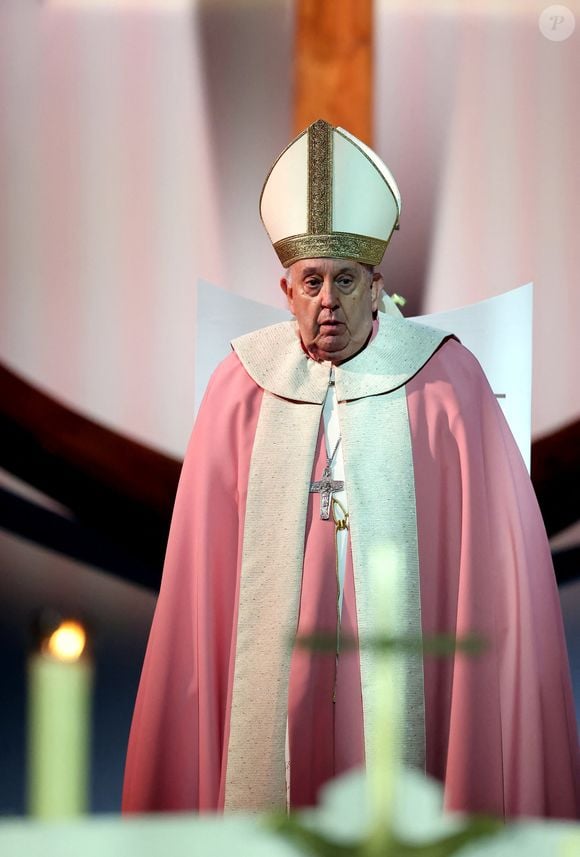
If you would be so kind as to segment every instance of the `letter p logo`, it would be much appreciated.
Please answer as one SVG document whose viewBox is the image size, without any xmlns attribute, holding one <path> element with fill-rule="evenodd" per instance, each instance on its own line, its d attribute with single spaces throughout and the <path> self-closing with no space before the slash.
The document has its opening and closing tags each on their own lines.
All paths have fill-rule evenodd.
<svg viewBox="0 0 580 857">
<path fill-rule="evenodd" d="M 538 21 L 540 32 L 548 39 L 552 41 L 564 41 L 574 32 L 575 26 L 575 17 L 572 11 L 568 7 L 561 5 L 553 5 L 544 9 L 541 13 Z"/>
</svg>

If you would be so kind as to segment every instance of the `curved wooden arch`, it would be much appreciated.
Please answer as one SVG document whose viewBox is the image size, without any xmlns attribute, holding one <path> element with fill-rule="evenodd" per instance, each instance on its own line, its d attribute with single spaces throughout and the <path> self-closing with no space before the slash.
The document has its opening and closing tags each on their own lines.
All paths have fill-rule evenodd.
<svg viewBox="0 0 580 857">
<path fill-rule="evenodd" d="M 43 512 L 18 500 L 9 509 L 9 497 L 3 492 L 1 508 L 4 526 L 39 540 L 45 536 L 53 539 L 55 549 L 80 552 L 98 565 L 144 585 L 156 588 L 160 579 L 170 520 L 181 466 L 181 462 L 122 435 L 79 414 L 38 389 L 6 367 L 0 365 L 0 425 L 3 441 L 0 447 L 0 467 L 66 506 L 75 515 L 72 524 L 49 512 Z M 549 536 L 554 535 L 580 519 L 580 424 L 579 420 L 535 442 L 532 449 L 532 478 Z M 577 576 L 580 565 L 573 549 L 555 556 L 558 583 Z M 70 527 L 76 524 L 81 531 L 71 535 Z M 23 531 L 22 515 L 30 519 Z"/>
</svg>

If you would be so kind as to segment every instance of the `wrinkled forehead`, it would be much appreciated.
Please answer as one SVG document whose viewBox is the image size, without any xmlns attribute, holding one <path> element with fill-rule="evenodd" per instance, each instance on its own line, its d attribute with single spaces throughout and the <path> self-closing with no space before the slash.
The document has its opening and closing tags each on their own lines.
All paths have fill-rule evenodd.
<svg viewBox="0 0 580 857">
<path fill-rule="evenodd" d="M 300 260 L 294 263 L 289 269 L 293 276 L 298 277 L 304 277 L 319 274 L 323 275 L 330 274 L 335 275 L 343 273 L 349 273 L 353 275 L 359 274 L 368 269 L 357 261 L 343 258 L 313 258 Z"/>
</svg>

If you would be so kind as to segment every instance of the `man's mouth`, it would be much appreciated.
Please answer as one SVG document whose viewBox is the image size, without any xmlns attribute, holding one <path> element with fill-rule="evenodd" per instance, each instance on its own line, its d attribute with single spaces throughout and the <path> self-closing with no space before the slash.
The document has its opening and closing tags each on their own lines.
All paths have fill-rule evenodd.
<svg viewBox="0 0 580 857">
<path fill-rule="evenodd" d="M 335 329 L 341 327 L 343 327 L 343 323 L 339 321 L 333 320 L 327 320 L 320 323 L 319 326 L 322 330 L 323 328 L 330 329 Z"/>
</svg>

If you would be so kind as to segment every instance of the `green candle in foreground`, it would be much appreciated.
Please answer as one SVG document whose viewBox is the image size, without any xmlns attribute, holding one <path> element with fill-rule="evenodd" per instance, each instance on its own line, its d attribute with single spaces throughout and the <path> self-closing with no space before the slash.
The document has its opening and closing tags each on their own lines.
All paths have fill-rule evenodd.
<svg viewBox="0 0 580 857">
<path fill-rule="evenodd" d="M 30 656 L 28 664 L 28 773 L 27 790 L 28 810 L 31 815 L 42 818 L 59 818 L 75 816 L 86 812 L 88 807 L 91 700 L 92 690 L 92 665 L 85 652 L 86 636 L 83 628 L 78 622 L 64 621 L 43 641 L 39 651 Z"/>
</svg>

